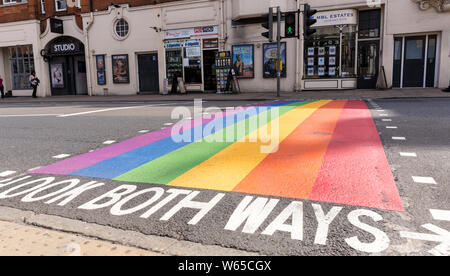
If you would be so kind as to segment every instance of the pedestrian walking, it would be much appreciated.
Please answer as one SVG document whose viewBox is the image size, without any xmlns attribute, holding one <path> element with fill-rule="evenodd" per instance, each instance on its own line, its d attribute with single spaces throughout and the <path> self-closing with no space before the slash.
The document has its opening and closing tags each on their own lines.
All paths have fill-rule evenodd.
<svg viewBox="0 0 450 276">
<path fill-rule="evenodd" d="M 0 77 L 0 86 L 1 98 L 4 98 L 5 94 L 4 96 L 4 89 L 3 80 L 1 76 Z"/>
<path fill-rule="evenodd" d="M 33 92 L 32 96 L 33 98 L 37 98 L 36 94 L 37 92 L 37 88 L 40 82 L 40 81 L 36 76 L 36 75 L 35 71 L 32 71 L 31 76 L 30 74 L 29 81 L 30 82 L 32 89 L 33 87 Z"/>
</svg>

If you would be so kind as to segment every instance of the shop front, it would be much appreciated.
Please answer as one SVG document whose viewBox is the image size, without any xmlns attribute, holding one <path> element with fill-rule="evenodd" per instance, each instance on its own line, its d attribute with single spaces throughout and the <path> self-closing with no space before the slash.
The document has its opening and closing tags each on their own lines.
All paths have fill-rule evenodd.
<svg viewBox="0 0 450 276">
<path fill-rule="evenodd" d="M 357 37 L 358 11 L 351 9 L 348 10 L 320 12 L 315 15 L 317 22 L 314 27 L 318 31 L 305 41 L 304 50 L 304 87 L 306 90 L 323 89 L 351 89 L 357 87 L 357 53 L 356 49 Z"/>
<path fill-rule="evenodd" d="M 50 79 L 51 95 L 84 95 L 88 94 L 87 83 L 87 76 L 85 58 L 84 44 L 77 39 L 69 36 L 59 36 L 48 43 L 44 50 L 40 53 L 48 63 L 48 67 Z"/>
<path fill-rule="evenodd" d="M 308 90 L 321 89 L 372 89 L 376 88 L 380 70 L 381 13 L 381 9 L 367 10 L 346 9 L 344 10 L 319 12 L 313 17 L 318 21 L 313 27 L 318 31 L 305 41 L 304 50 L 304 88 Z"/>
<path fill-rule="evenodd" d="M 164 37 L 165 41 L 166 69 L 166 76 L 171 93 L 176 93 L 177 91 L 171 91 L 173 84 L 178 78 L 182 79 L 187 92 L 200 92 L 216 91 L 216 80 L 215 59 L 218 48 L 218 26 L 210 26 L 208 27 L 203 27 L 184 29 L 166 31 Z"/>
</svg>

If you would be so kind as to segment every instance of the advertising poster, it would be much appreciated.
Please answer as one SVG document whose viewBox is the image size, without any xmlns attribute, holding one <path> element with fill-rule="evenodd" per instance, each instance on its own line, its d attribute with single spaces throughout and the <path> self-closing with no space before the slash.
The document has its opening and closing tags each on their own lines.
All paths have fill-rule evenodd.
<svg viewBox="0 0 450 276">
<path fill-rule="evenodd" d="M 232 47 L 232 60 L 233 68 L 238 78 L 254 78 L 254 45 L 236 45 Z"/>
<path fill-rule="evenodd" d="M 324 76 L 325 74 L 325 68 L 323 67 L 319 67 L 318 70 L 318 75 L 320 76 Z"/>
<path fill-rule="evenodd" d="M 315 60 L 314 58 L 308 58 L 308 66 L 314 66 Z"/>
<path fill-rule="evenodd" d="M 105 59 L 104 55 L 98 55 L 100 56 L 96 56 L 96 63 L 97 71 L 105 71 Z"/>
<path fill-rule="evenodd" d="M 263 46 L 263 78 L 277 78 L 277 43 L 264 43 Z M 285 78 L 287 74 L 286 67 L 286 42 L 281 42 L 281 66 L 282 64 L 281 78 Z"/>
<path fill-rule="evenodd" d="M 97 81 L 98 85 L 106 85 L 106 76 L 105 71 L 98 71 L 97 74 Z"/>
<path fill-rule="evenodd" d="M 315 49 L 314 51 L 315 48 L 313 47 L 309 47 L 307 51 L 309 57 L 310 56 L 314 56 Z"/>
<path fill-rule="evenodd" d="M 307 74 L 309 76 L 314 76 L 314 67 L 308 67 Z"/>
<path fill-rule="evenodd" d="M 61 89 L 64 88 L 64 81 L 63 68 L 63 64 L 51 64 L 51 72 L 52 88 L 57 88 Z"/>
<path fill-rule="evenodd" d="M 332 66 L 336 65 L 336 58 L 334 57 L 329 57 L 329 65 L 334 65 Z"/>
<path fill-rule="evenodd" d="M 130 82 L 129 75 L 129 70 L 128 55 L 113 55 L 112 58 L 113 81 L 115 83 L 128 83 Z"/>
<path fill-rule="evenodd" d="M 319 57 L 318 60 L 318 65 L 323 66 L 325 65 L 325 57 Z"/>
</svg>

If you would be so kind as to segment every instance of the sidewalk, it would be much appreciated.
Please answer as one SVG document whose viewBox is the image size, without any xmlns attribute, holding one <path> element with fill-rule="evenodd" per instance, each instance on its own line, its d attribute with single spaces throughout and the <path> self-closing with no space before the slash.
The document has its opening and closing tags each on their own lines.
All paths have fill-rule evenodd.
<svg viewBox="0 0 450 276">
<path fill-rule="evenodd" d="M 164 256 L 155 252 L 139 249 L 134 247 L 123 246 L 109 242 L 67 233 L 50 230 L 43 228 L 10 222 L 0 221 L 0 256 Z"/>
<path fill-rule="evenodd" d="M 277 97 L 275 92 L 249 92 L 238 94 L 225 94 L 205 93 L 179 94 L 171 95 L 149 94 L 122 96 L 56 96 L 34 99 L 30 97 L 14 97 L 1 99 L 0 103 L 9 103 L 60 102 L 133 102 L 176 101 L 192 101 L 195 99 L 202 99 L 205 101 L 253 101 L 276 100 L 296 100 L 309 99 L 313 100 L 328 99 L 341 99 L 354 100 L 377 99 L 414 98 L 450 98 L 450 93 L 442 92 L 442 89 L 429 88 L 425 89 L 421 88 L 416 88 L 412 89 L 399 89 L 377 90 L 356 90 L 322 91 L 281 92 L 281 97 Z"/>
<path fill-rule="evenodd" d="M 6 207 L 0 206 L 0 256 L 124 256 L 258 256 L 258 254 L 214 245 L 207 245 L 164 237 L 143 234 L 135 231 L 119 229 L 101 225 L 55 216 L 42 214 Z"/>
</svg>

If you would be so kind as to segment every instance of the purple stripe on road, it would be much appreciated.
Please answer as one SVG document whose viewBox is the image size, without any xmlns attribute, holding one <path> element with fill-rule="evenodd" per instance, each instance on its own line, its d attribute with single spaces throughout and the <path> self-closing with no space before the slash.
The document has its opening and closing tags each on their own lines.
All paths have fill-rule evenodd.
<svg viewBox="0 0 450 276">
<path fill-rule="evenodd" d="M 166 138 L 172 135 L 172 130 L 176 125 L 143 135 L 103 148 L 67 159 L 45 167 L 29 172 L 31 174 L 45 174 L 66 175 L 121 154 L 128 152 Z M 225 117 L 226 112 L 219 112 L 212 114 L 211 119 L 198 118 L 184 123 L 181 125 L 183 126 L 182 130 L 184 131 L 188 129 L 193 128 L 212 121 L 218 119 Z M 257 106 L 263 106 L 273 104 L 274 102 L 267 103 L 253 106 L 243 107 L 243 110 Z M 234 109 L 228 113 L 229 115 L 237 113 L 239 110 Z"/>
</svg>

